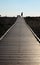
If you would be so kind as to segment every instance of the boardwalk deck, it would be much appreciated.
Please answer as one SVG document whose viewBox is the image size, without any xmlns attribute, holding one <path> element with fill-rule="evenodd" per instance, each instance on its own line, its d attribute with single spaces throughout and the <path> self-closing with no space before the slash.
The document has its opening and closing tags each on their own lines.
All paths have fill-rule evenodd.
<svg viewBox="0 0 40 65">
<path fill-rule="evenodd" d="M 0 65 L 40 65 L 40 46 L 36 39 L 35 38 L 32 33 L 26 25 L 26 24 L 23 18 L 19 17 L 18 18 L 14 27 L 12 27 L 12 28 L 8 33 L 0 42 Z"/>
</svg>

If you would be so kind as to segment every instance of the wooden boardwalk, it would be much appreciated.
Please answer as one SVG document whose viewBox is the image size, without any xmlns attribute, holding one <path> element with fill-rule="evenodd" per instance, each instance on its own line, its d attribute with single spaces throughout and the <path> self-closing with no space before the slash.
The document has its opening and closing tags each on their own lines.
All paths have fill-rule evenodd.
<svg viewBox="0 0 40 65">
<path fill-rule="evenodd" d="M 27 26 L 23 18 L 19 17 L 18 18 L 14 27 L 12 27 L 12 28 L 8 33 L 0 42 L 0 65 L 40 65 L 40 45 L 35 38 L 32 33 Z"/>
</svg>

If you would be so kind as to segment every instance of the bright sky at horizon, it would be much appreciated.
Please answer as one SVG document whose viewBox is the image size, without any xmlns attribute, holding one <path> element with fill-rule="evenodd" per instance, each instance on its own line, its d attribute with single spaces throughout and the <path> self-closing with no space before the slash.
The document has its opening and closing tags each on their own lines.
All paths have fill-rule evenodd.
<svg viewBox="0 0 40 65">
<path fill-rule="evenodd" d="M 21 14 L 22 11 L 24 14 L 24 16 L 40 16 L 40 0 L 0 0 L 0 14 L 3 16 L 16 16 Z"/>
</svg>

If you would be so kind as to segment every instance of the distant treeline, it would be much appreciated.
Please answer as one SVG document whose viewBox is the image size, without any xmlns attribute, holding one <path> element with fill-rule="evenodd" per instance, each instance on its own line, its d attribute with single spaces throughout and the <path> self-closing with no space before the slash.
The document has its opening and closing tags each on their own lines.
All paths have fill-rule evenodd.
<svg viewBox="0 0 40 65">
<path fill-rule="evenodd" d="M 0 17 L 0 38 L 8 29 L 9 28 L 14 24 L 17 18 L 18 17 Z"/>
<path fill-rule="evenodd" d="M 40 38 L 40 17 L 24 17 L 25 20 L 28 25 L 29 25 L 39 38 Z"/>
</svg>

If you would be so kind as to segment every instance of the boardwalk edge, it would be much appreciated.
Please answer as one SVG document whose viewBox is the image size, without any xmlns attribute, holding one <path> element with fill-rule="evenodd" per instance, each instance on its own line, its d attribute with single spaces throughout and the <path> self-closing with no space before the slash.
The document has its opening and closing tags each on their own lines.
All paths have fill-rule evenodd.
<svg viewBox="0 0 40 65">
<path fill-rule="evenodd" d="M 39 38 L 34 32 L 31 27 L 27 24 L 28 27 L 32 33 L 39 43 L 40 43 L 40 39 Z"/>
<path fill-rule="evenodd" d="M 4 34 L 4 35 L 0 37 L 0 41 L 3 39 L 13 26 L 15 26 L 16 23 L 14 23 Z"/>
</svg>

